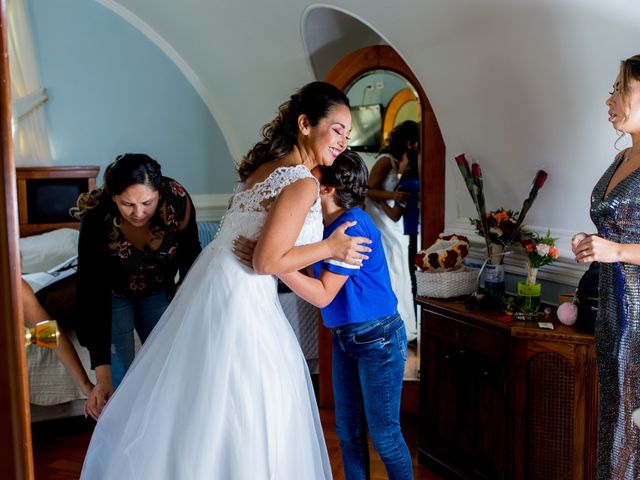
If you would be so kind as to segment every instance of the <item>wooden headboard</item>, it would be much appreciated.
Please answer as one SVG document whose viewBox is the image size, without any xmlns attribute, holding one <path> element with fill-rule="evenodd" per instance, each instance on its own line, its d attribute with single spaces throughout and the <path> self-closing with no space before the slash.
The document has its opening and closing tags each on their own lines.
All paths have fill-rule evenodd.
<svg viewBox="0 0 640 480">
<path fill-rule="evenodd" d="M 37 234 L 60 228 L 79 228 L 79 222 L 72 218 L 68 212 L 74 205 L 78 195 L 96 187 L 96 180 L 99 170 L 99 166 L 83 166 L 79 167 L 58 166 L 54 167 L 16 167 L 19 227 L 21 237 Z"/>
</svg>

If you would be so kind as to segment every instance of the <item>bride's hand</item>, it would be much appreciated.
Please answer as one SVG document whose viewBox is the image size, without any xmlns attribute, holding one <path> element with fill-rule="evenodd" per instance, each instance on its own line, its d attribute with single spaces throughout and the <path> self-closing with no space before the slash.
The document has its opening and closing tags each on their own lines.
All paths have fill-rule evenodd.
<svg viewBox="0 0 640 480">
<path fill-rule="evenodd" d="M 254 251 L 257 241 L 249 239 L 243 236 L 239 235 L 233 241 L 232 251 L 238 260 L 246 266 L 253 269 L 253 255 Z"/>
<path fill-rule="evenodd" d="M 359 266 L 363 263 L 361 262 L 369 258 L 365 253 L 371 252 L 371 248 L 365 246 L 371 243 L 371 240 L 365 237 L 356 237 L 347 235 L 345 232 L 348 228 L 358 223 L 354 221 L 347 221 L 337 228 L 326 240 L 330 248 L 331 253 L 331 257 L 349 264 Z"/>
</svg>

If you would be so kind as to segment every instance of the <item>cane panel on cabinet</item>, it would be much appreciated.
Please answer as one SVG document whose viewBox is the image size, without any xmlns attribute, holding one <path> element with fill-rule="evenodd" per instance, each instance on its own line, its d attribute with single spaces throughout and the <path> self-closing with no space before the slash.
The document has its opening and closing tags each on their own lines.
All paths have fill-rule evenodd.
<svg viewBox="0 0 640 480">
<path fill-rule="evenodd" d="M 423 363 L 421 381 L 421 432 L 418 455 L 420 460 L 441 471 L 449 478 L 515 479 L 546 480 L 592 478 L 595 465 L 597 418 L 597 385 L 593 336 L 555 322 L 553 332 L 539 329 L 536 322 L 499 322 L 500 312 L 466 311 L 463 304 L 454 300 L 418 299 L 422 308 L 421 357 Z"/>
</svg>

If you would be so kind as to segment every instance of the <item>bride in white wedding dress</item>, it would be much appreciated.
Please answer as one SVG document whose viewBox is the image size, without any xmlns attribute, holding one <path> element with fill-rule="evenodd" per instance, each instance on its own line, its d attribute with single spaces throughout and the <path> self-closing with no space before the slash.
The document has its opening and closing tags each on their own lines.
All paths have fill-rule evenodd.
<svg viewBox="0 0 640 480">
<path fill-rule="evenodd" d="M 203 251 L 98 420 L 84 463 L 81 479 L 134 479 L 307 480 L 331 478 L 331 471 L 307 364 L 278 300 L 275 273 L 294 271 L 324 258 L 335 257 L 356 265 L 365 257 L 367 239 L 345 236 L 347 224 L 329 239 L 321 242 L 323 229 L 317 181 L 309 171 L 319 165 L 329 165 L 346 148 L 351 122 L 348 100 L 340 90 L 324 82 L 314 82 L 303 87 L 281 106 L 277 118 L 263 128 L 263 139 L 251 149 L 238 168 L 242 184 L 232 200 L 216 240 Z M 239 262 L 232 253 L 233 240 L 239 235 L 258 240 L 254 256 L 254 272 Z"/>
</svg>

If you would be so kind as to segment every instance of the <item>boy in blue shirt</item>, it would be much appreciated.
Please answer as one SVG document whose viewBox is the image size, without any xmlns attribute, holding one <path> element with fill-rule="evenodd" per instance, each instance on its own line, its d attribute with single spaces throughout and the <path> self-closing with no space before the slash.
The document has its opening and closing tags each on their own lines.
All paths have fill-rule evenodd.
<svg viewBox="0 0 640 480">
<path fill-rule="evenodd" d="M 346 151 L 337 157 L 332 167 L 320 167 L 320 193 L 325 227 L 324 234 L 325 238 L 346 221 L 358 222 L 347 230 L 347 234 L 371 239 L 369 258 L 358 267 L 329 259 L 313 265 L 314 279 L 296 271 L 279 275 L 280 279 L 302 298 L 321 308 L 324 325 L 330 329 L 333 337 L 332 371 L 337 434 L 340 441 L 346 480 L 368 478 L 369 464 L 367 428 L 375 449 L 384 463 L 389 479 L 413 479 L 411 457 L 400 428 L 400 400 L 407 350 L 407 342 L 404 324 L 397 311 L 397 300 L 393 292 L 379 230 L 369 216 L 361 209 L 366 196 L 368 180 L 367 166 L 355 152 Z"/>
</svg>

